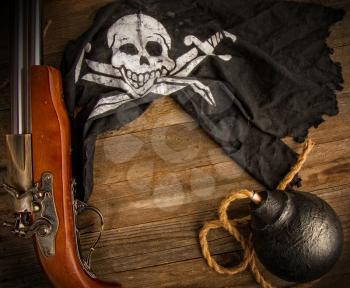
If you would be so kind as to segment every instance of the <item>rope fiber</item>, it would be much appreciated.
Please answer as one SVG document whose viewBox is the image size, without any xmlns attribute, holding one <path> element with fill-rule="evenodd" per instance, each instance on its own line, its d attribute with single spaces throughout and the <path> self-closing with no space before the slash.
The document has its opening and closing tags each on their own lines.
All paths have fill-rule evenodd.
<svg viewBox="0 0 350 288">
<path fill-rule="evenodd" d="M 228 219 L 227 210 L 234 201 L 247 198 L 253 198 L 254 192 L 244 189 L 237 192 L 230 193 L 221 203 L 218 210 L 219 219 L 208 222 L 202 228 L 199 234 L 199 239 L 203 256 L 206 260 L 209 266 L 218 273 L 223 274 L 234 275 L 245 271 L 249 265 L 256 282 L 263 288 L 271 288 L 273 287 L 264 277 L 261 273 L 257 265 L 257 261 L 255 252 L 253 246 L 251 232 L 247 240 L 242 234 L 241 234 L 237 227 L 240 225 L 248 225 L 252 217 L 248 216 L 236 219 Z M 239 242 L 244 252 L 243 255 L 243 259 L 240 264 L 234 267 L 226 268 L 217 263 L 215 259 L 211 255 L 207 239 L 207 236 L 210 230 L 223 228 Z M 283 191 L 299 172 L 305 162 L 307 157 L 315 144 L 309 139 L 304 142 L 303 149 L 297 161 L 288 174 L 284 178 L 278 186 L 277 189 Z"/>
</svg>

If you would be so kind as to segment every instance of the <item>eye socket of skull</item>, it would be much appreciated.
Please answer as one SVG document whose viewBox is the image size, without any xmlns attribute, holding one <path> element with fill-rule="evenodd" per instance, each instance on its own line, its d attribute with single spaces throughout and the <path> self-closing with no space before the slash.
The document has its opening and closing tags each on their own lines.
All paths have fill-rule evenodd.
<svg viewBox="0 0 350 288">
<path fill-rule="evenodd" d="M 126 43 L 128 44 L 124 44 L 119 47 L 119 51 L 129 55 L 137 55 L 139 52 L 137 48 L 134 44 L 130 43 Z"/>
<path fill-rule="evenodd" d="M 150 41 L 146 44 L 145 48 L 148 54 L 151 56 L 157 57 L 162 55 L 163 49 L 161 44 L 155 41 Z"/>
</svg>

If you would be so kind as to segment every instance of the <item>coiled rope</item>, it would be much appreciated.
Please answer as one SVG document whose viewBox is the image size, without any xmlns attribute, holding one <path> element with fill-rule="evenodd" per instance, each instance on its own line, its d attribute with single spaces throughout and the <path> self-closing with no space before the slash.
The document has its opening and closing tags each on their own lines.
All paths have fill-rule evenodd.
<svg viewBox="0 0 350 288">
<path fill-rule="evenodd" d="M 249 265 L 252 272 L 257 283 L 264 288 L 271 288 L 273 287 L 264 277 L 261 273 L 256 263 L 257 262 L 255 253 L 252 242 L 252 236 L 251 232 L 247 240 L 241 233 L 236 226 L 249 224 L 251 217 L 248 216 L 236 219 L 228 219 L 227 210 L 234 201 L 247 198 L 254 199 L 255 192 L 244 189 L 237 192 L 233 192 L 224 199 L 220 205 L 218 211 L 219 219 L 208 222 L 202 228 L 199 234 L 199 238 L 203 256 L 206 260 L 209 266 L 217 272 L 222 274 L 234 275 L 245 271 Z M 217 263 L 215 259 L 211 255 L 207 239 L 207 236 L 210 230 L 223 228 L 239 242 L 244 252 L 243 255 L 243 259 L 241 263 L 235 267 L 229 268 L 224 267 Z M 314 145 L 313 141 L 309 139 L 305 141 L 302 152 L 299 156 L 297 161 L 288 174 L 284 178 L 278 186 L 277 190 L 285 190 L 288 185 L 295 177 L 302 167 Z"/>
</svg>

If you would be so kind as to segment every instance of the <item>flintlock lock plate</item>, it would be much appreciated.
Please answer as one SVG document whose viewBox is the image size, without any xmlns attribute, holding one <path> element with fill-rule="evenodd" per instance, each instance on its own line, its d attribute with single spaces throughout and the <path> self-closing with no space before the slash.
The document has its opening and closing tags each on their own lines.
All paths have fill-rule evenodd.
<svg viewBox="0 0 350 288">
<path fill-rule="evenodd" d="M 34 222 L 33 226 L 37 225 L 40 227 L 36 231 L 36 238 L 38 246 L 43 254 L 47 257 L 55 255 L 55 241 L 59 223 L 58 217 L 56 211 L 54 199 L 53 188 L 53 176 L 50 172 L 46 172 L 42 174 L 41 185 L 38 189 L 38 193 L 34 194 L 34 201 L 38 204 L 41 209 L 37 212 L 33 213 Z"/>
</svg>

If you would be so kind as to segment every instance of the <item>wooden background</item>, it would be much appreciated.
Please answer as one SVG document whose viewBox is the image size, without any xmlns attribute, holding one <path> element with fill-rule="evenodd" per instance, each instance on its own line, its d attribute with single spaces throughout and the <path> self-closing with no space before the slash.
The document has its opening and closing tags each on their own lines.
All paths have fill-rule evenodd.
<svg viewBox="0 0 350 288">
<path fill-rule="evenodd" d="M 96 144 L 94 172 L 95 189 L 90 203 L 98 207 L 105 216 L 105 231 L 93 259 L 93 267 L 100 279 L 117 280 L 127 287 L 257 287 L 249 270 L 234 277 L 219 275 L 210 270 L 202 258 L 198 241 L 198 232 L 204 222 L 216 218 L 216 208 L 223 197 L 233 190 L 244 188 L 260 190 L 261 186 L 244 172 L 222 152 L 220 148 L 199 129 L 190 117 L 169 98 L 164 97 L 154 102 L 144 115 L 122 129 L 101 135 Z M 333 270 L 320 280 L 308 286 L 313 287 L 349 287 L 350 280 L 350 101 L 350 1 L 318 0 L 314 2 L 336 7 L 344 7 L 348 14 L 342 22 L 335 25 L 328 40 L 329 45 L 334 48 L 333 59 L 342 63 L 345 82 L 344 89 L 338 96 L 340 112 L 338 116 L 330 118 L 317 129 L 311 129 L 310 135 L 317 144 L 302 170 L 303 190 L 315 193 L 330 203 L 339 215 L 343 225 L 345 240 L 342 257 Z M 73 0 L 49 1 L 45 2 L 45 19 L 53 20 L 45 39 L 45 63 L 58 67 L 66 41 L 78 37 L 92 22 L 95 11 L 110 0 Z M 16 239 L 4 229 L 0 227 L 0 287 L 51 287 L 37 262 L 30 241 Z M 210 245 L 217 260 L 227 265 L 237 264 L 241 256 L 240 247 L 222 230 L 210 234 Z M 0 180 L 2 183 L 6 170 L 6 160 L 4 156 L 4 134 L 9 133 L 9 90 L 7 86 L 0 91 Z M 9 57 L 7 40 L 0 41 L 0 84 L 8 78 Z M 8 1 L 1 1 L 5 4 L 0 13 L 1 39 L 8 37 Z M 85 250 L 96 235 L 97 225 L 92 225 L 83 231 L 82 245 Z M 6 193 L 0 189 L 0 221 L 11 215 L 8 205 Z M 291 283 L 286 283 L 267 275 L 278 286 L 290 287 Z M 287 143 L 299 152 L 301 147 L 287 138 Z M 81 221 L 85 226 L 92 218 L 87 217 Z"/>
</svg>

